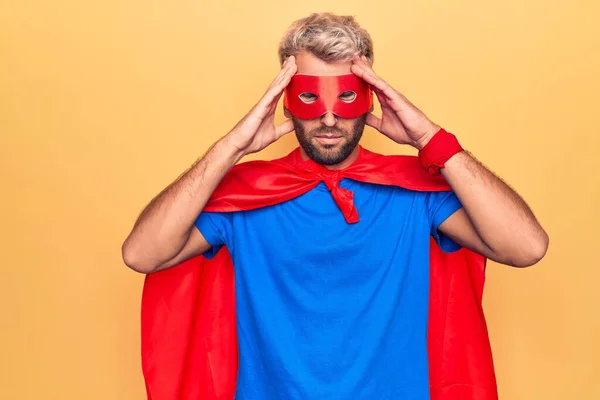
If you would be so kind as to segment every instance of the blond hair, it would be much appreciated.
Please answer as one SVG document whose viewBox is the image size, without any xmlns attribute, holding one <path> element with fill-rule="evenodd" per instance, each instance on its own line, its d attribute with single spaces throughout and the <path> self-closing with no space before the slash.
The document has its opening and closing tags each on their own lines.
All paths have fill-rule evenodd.
<svg viewBox="0 0 600 400">
<path fill-rule="evenodd" d="M 340 16 L 327 12 L 325 13 L 315 13 L 294 22 L 285 33 L 279 45 L 278 54 L 281 65 L 289 56 L 296 55 L 302 51 L 306 51 L 327 62 L 338 61 L 348 61 L 354 57 L 364 55 L 372 64 L 373 60 L 373 42 L 368 32 L 360 26 L 352 16 Z"/>
</svg>

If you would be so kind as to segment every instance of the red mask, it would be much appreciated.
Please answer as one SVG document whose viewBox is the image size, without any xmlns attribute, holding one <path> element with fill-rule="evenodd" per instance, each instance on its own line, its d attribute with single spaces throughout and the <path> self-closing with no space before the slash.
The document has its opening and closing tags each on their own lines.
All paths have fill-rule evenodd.
<svg viewBox="0 0 600 400">
<path fill-rule="evenodd" d="M 353 73 L 335 76 L 319 76 L 299 74 L 294 75 L 285 90 L 284 105 L 297 119 L 315 119 L 330 111 L 339 117 L 349 119 L 358 117 L 369 111 L 373 104 L 373 94 L 368 84 Z M 314 95 L 309 97 L 300 97 L 304 93 Z M 356 95 L 349 94 L 344 92 L 352 92 Z M 346 95 L 340 98 L 342 94 Z"/>
</svg>

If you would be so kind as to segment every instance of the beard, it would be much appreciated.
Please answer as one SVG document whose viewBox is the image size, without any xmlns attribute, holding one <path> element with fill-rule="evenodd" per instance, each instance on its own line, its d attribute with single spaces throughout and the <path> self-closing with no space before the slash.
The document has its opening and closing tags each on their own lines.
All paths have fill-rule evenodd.
<svg viewBox="0 0 600 400">
<path fill-rule="evenodd" d="M 350 155 L 358 145 L 363 133 L 366 121 L 367 113 L 356 119 L 352 127 L 351 133 L 338 127 L 322 126 L 312 130 L 307 133 L 301 121 L 294 117 L 292 119 L 297 139 L 299 143 L 309 158 L 318 163 L 324 165 L 335 165 L 340 163 L 350 156 Z M 323 134 L 335 134 L 343 137 L 342 142 L 338 144 L 322 145 L 318 145 L 314 144 L 313 139 L 317 136 Z"/>
</svg>

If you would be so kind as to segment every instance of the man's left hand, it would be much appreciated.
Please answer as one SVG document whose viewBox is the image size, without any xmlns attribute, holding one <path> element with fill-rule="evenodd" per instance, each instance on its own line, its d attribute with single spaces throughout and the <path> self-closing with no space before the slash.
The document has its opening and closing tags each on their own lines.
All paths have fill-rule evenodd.
<svg viewBox="0 0 600 400">
<path fill-rule="evenodd" d="M 375 74 L 365 56 L 354 60 L 351 69 L 353 73 L 371 85 L 381 105 L 383 117 L 379 118 L 371 113 L 367 115 L 366 124 L 376 129 L 397 143 L 411 145 L 420 150 L 426 145 L 434 134 L 441 128 L 435 124 L 421 111 L 387 83 Z"/>
</svg>

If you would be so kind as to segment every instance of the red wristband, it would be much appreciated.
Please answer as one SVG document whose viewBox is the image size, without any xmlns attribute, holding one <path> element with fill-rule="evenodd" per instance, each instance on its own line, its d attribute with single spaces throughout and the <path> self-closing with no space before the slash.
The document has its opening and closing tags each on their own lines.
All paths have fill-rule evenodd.
<svg viewBox="0 0 600 400">
<path fill-rule="evenodd" d="M 440 174 L 440 169 L 444 167 L 446 162 L 454 155 L 463 150 L 456 137 L 442 128 L 430 140 L 419 152 L 418 157 L 422 166 L 429 174 L 436 175 Z"/>
</svg>

